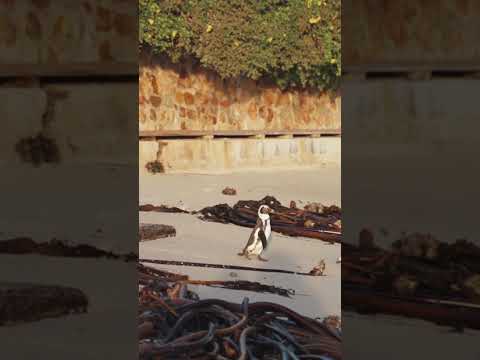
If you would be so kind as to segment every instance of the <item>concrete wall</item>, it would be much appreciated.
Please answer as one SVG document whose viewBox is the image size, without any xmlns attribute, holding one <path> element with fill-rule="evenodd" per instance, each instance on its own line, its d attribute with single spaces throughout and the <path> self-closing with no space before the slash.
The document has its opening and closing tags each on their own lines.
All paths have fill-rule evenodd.
<svg viewBox="0 0 480 360">
<path fill-rule="evenodd" d="M 345 100 L 343 114 L 349 121 L 344 124 L 344 132 L 352 135 L 349 139 L 349 143 L 368 144 L 410 145 L 419 144 L 432 146 L 443 143 L 447 144 L 472 143 L 476 142 L 479 123 L 476 114 L 478 110 L 477 96 L 480 85 L 480 79 L 433 79 L 429 81 L 413 81 L 394 79 L 382 79 L 384 80 L 346 82 L 344 88 L 348 96 Z"/>
<path fill-rule="evenodd" d="M 270 129 L 274 130 L 295 129 L 324 129 L 335 130 L 341 128 L 340 113 L 340 95 L 336 93 L 326 93 L 314 90 L 308 91 L 281 91 L 277 88 L 246 79 L 224 80 L 212 72 L 207 71 L 189 62 L 174 65 L 165 59 L 145 53 L 141 55 L 139 103 L 140 131 L 163 130 L 251 130 Z"/>
<path fill-rule="evenodd" d="M 203 139 L 152 141 L 140 141 L 140 168 L 142 173 L 147 173 L 146 166 L 149 161 L 157 161 L 161 163 L 166 173 L 215 173 L 269 169 L 282 169 L 323 166 L 340 166 L 341 152 L 341 143 L 339 137 L 324 137 L 320 138 L 296 138 L 286 139 L 278 138 L 256 139 L 219 139 L 207 140 Z"/>
<path fill-rule="evenodd" d="M 16 146 L 20 140 L 36 136 L 41 132 L 46 136 L 53 139 L 58 148 L 61 163 L 69 164 L 94 162 L 99 163 L 136 163 L 137 159 L 136 146 L 137 124 L 131 120 L 136 117 L 138 107 L 135 101 L 138 89 L 135 83 L 114 84 L 104 83 L 89 83 L 76 82 L 41 86 L 17 87 L 0 87 L 0 96 L 4 101 L 4 106 L 0 107 L 0 116 L 3 120 L 3 128 L 4 134 L 0 143 L 0 166 L 7 166 L 24 163 L 16 150 Z"/>
<path fill-rule="evenodd" d="M 344 46 L 342 48 L 342 62 L 345 69 L 354 66 L 363 66 L 377 64 L 390 64 L 396 66 L 411 64 L 427 65 L 437 63 L 459 65 L 477 64 L 480 59 L 480 46 L 477 40 L 480 29 L 480 24 L 478 20 L 480 13 L 480 3 L 476 0 L 460 0 L 454 1 L 444 0 L 403 1 L 367 0 L 348 0 L 342 2 L 342 18 L 346 19 L 342 24 L 342 38 Z"/>
</svg>

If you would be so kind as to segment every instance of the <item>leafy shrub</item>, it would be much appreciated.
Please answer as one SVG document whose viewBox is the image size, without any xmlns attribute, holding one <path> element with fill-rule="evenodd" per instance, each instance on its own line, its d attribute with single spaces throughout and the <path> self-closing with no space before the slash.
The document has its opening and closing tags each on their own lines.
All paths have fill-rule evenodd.
<svg viewBox="0 0 480 360">
<path fill-rule="evenodd" d="M 166 54 L 175 62 L 187 57 L 193 56 L 205 67 L 215 71 L 223 78 L 242 76 L 252 79 L 271 78 L 280 88 L 295 87 L 315 87 L 323 90 L 336 87 L 340 74 L 341 54 L 340 50 L 341 36 L 340 0 L 139 0 L 140 23 L 139 40 L 141 47 L 149 47 L 154 53 Z"/>
</svg>

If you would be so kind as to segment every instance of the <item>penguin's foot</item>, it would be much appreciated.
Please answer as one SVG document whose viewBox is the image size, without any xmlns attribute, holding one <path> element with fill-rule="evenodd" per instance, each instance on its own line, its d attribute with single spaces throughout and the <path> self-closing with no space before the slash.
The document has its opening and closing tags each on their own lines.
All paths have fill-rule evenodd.
<svg viewBox="0 0 480 360">
<path fill-rule="evenodd" d="M 261 261 L 268 262 L 269 260 L 264 258 L 260 256 L 258 256 L 258 259 Z"/>
</svg>

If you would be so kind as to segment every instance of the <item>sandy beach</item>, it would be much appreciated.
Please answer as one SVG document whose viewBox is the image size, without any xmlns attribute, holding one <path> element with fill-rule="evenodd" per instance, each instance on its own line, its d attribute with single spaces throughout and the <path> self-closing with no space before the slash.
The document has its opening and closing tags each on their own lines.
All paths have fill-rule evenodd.
<svg viewBox="0 0 480 360">
<path fill-rule="evenodd" d="M 161 269 L 187 274 L 194 280 L 250 280 L 295 290 L 296 295 L 290 298 L 274 295 L 243 291 L 226 290 L 202 286 L 191 287 L 203 298 L 217 297 L 236 302 L 240 302 L 243 297 L 248 296 L 251 301 L 273 301 L 288 306 L 301 313 L 313 317 L 322 317 L 334 314 L 339 315 L 341 302 L 340 292 L 341 270 L 336 261 L 341 252 L 340 245 L 331 245 L 323 241 L 299 237 L 290 237 L 275 233 L 269 262 L 262 262 L 255 259 L 248 260 L 237 255 L 248 239 L 251 229 L 237 226 L 206 222 L 199 219 L 194 215 L 140 212 L 140 223 L 165 224 L 174 226 L 177 231 L 176 237 L 144 242 L 140 244 L 140 258 L 186 261 L 289 270 L 299 272 L 309 272 L 322 258 L 326 263 L 326 275 L 321 277 L 311 277 L 296 275 L 249 271 L 243 271 L 181 266 L 155 266 Z M 326 167 L 313 170 L 247 172 L 223 175 L 169 175 L 145 176 L 140 178 L 140 204 L 146 204 L 178 206 L 190 210 L 196 210 L 221 203 L 235 204 L 238 200 L 259 200 L 268 195 L 273 196 L 287 206 L 292 199 L 299 205 L 314 201 L 327 205 L 340 205 L 340 169 L 336 167 Z M 222 190 L 227 186 L 235 188 L 238 193 L 234 196 L 223 195 Z"/>
<path fill-rule="evenodd" d="M 137 276 L 134 263 L 97 259 L 49 257 L 37 255 L 1 255 L 2 271 L 0 282 L 16 282 L 74 287 L 83 291 L 89 299 L 88 313 L 71 315 L 11 326 L 0 326 L 1 352 L 3 358 L 28 359 L 38 359 L 41 352 L 41 358 L 54 360 L 67 359 L 76 359 L 93 360 L 121 358 L 137 359 L 137 349 L 134 341 L 137 337 L 136 319 L 137 311 Z"/>
<path fill-rule="evenodd" d="M 22 359 L 37 359 L 41 350 L 49 359 L 80 358 L 89 360 L 122 357 L 137 358 L 136 346 L 132 346 L 131 338 L 136 338 L 136 309 L 131 305 L 137 301 L 136 291 L 128 299 L 122 295 L 137 287 L 136 273 L 132 268 L 133 264 L 105 260 L 65 259 L 30 255 L 21 257 L 2 255 L 1 260 L 4 266 L 3 281 L 19 281 L 70 286 L 83 290 L 90 299 L 91 306 L 87 314 L 45 320 L 13 327 L 0 327 L 3 352 Z M 267 294 L 203 287 L 192 287 L 202 298 L 217 297 L 239 302 L 246 295 L 252 301 L 267 300 L 286 305 L 306 315 L 315 317 L 341 313 L 340 265 L 334 262 L 340 254 L 340 246 L 327 244 L 318 240 L 289 237 L 274 233 L 274 245 L 270 262 L 248 261 L 235 255 L 247 239 L 251 229 L 201 221 L 193 215 L 141 212 L 139 222 L 168 224 L 176 227 L 177 237 L 144 242 L 140 246 L 140 257 L 169 260 L 180 260 L 283 269 L 297 271 L 308 271 L 321 259 L 325 259 L 327 265 L 325 277 L 307 277 L 281 274 L 211 269 L 181 266 L 157 266 L 162 269 L 184 273 L 197 280 L 252 280 L 296 290 L 296 295 L 290 298 Z M 235 204 L 238 200 L 260 199 L 266 195 L 272 195 L 282 202 L 318 201 L 327 204 L 340 204 L 340 168 L 325 168 L 308 171 L 295 171 L 242 173 L 219 176 L 195 175 L 159 175 L 140 178 L 140 202 L 184 207 L 190 210 L 197 210 L 205 206 L 221 203 Z M 406 353 L 414 357 L 419 355 L 418 347 L 424 347 L 422 356 L 428 358 L 435 355 L 437 359 L 478 359 L 480 354 L 474 349 L 480 332 L 467 330 L 464 334 L 454 333 L 447 328 L 422 321 L 386 316 L 365 316 L 342 311 L 344 320 L 345 356 L 356 358 L 379 356 L 391 359 L 403 359 Z M 237 189 L 237 196 L 224 196 L 220 191 L 228 185 Z M 407 336 L 418 339 L 418 343 L 406 345 L 401 343 L 401 339 Z M 398 355 L 392 352 L 398 346 Z M 363 346 L 374 342 L 376 346 Z M 56 341 L 61 335 L 64 341 Z"/>
<path fill-rule="evenodd" d="M 137 338 L 136 304 L 137 300 L 137 276 L 133 263 L 93 259 L 69 259 L 30 255 L 19 256 L 1 255 L 0 259 L 4 269 L 0 281 L 72 286 L 85 292 L 90 301 L 89 313 L 0 328 L 3 354 L 12 354 L 11 358 L 36 359 L 41 351 L 49 359 L 79 358 L 84 359 L 137 358 L 137 349 L 131 340 Z M 327 244 L 317 240 L 293 238 L 275 234 L 273 257 L 269 263 L 244 260 L 236 255 L 248 238 L 250 229 L 235 226 L 204 222 L 192 215 L 176 214 L 140 213 L 140 222 L 169 224 L 176 227 L 177 237 L 146 242 L 140 245 L 140 257 L 176 260 L 183 260 L 285 269 L 296 271 L 309 271 L 321 258 L 327 262 L 327 276 L 309 278 L 291 275 L 184 267 L 161 266 L 165 269 L 189 274 L 192 279 L 208 279 L 252 280 L 296 290 L 297 295 L 290 299 L 279 296 L 203 287 L 194 288 L 202 298 L 217 297 L 239 302 L 246 295 L 252 301 L 269 300 L 290 306 L 300 312 L 313 316 L 322 316 L 340 313 L 340 265 L 334 263 L 340 252 L 340 246 Z M 280 201 L 303 200 L 340 204 L 339 169 L 322 169 L 313 171 L 260 172 L 219 176 L 167 175 L 151 176 L 140 179 L 140 203 L 182 205 L 192 210 L 223 202 L 233 204 L 240 199 L 259 199 L 267 195 L 276 196 Z M 95 242 L 99 247 L 127 250 L 132 243 L 126 239 L 126 234 L 119 236 L 123 228 L 112 228 L 113 222 L 99 221 L 105 233 Z M 60 231 L 75 221 L 71 214 L 61 214 L 62 206 L 71 201 L 79 201 L 78 213 L 90 205 L 79 196 L 61 198 L 58 203 L 49 203 L 59 218 L 69 220 L 61 224 Z M 113 195 L 121 184 L 117 184 L 97 202 L 112 201 L 103 211 L 114 218 L 116 202 Z M 56 234 L 40 227 L 27 234 L 43 241 L 39 235 Z M 238 195 L 230 197 L 220 194 L 225 185 L 237 188 Z M 105 181 L 119 176 L 120 170 L 113 172 L 103 171 Z M 82 191 L 94 188 L 95 183 L 87 178 Z M 87 223 L 89 219 L 77 217 L 76 229 Z M 3 237 L 7 238 L 14 233 L 15 225 L 10 232 L 4 231 Z M 80 238 L 72 231 L 71 242 L 76 243 Z M 84 232 L 94 229 L 90 220 Z M 23 213 L 24 218 L 34 215 L 32 211 Z M 66 181 L 59 192 L 69 187 Z M 131 297 L 124 297 L 132 289 Z M 112 246 L 113 239 L 120 240 Z M 45 201 L 40 197 L 34 201 Z M 79 172 L 72 172 L 71 177 Z"/>
</svg>

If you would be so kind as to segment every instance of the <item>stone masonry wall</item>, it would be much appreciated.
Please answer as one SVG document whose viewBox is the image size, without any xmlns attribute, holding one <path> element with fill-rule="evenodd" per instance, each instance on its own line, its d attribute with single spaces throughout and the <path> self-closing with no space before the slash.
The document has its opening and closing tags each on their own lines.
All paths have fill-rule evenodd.
<svg viewBox="0 0 480 360">
<path fill-rule="evenodd" d="M 480 23 L 478 19 L 480 12 L 480 2 L 476 0 L 455 0 L 392 1 L 378 0 L 343 0 L 342 5 L 342 18 L 348 19 L 342 23 L 342 67 L 346 69 L 356 66 L 361 66 L 367 68 L 372 65 L 381 65 L 406 66 L 413 64 L 452 64 L 456 66 L 466 66 L 477 63 L 480 58 L 480 46 L 477 40 L 480 29 Z"/>
<path fill-rule="evenodd" d="M 34 65 L 38 67 L 45 65 L 86 64 L 97 63 L 126 63 L 130 62 L 136 64 L 137 60 L 137 53 L 131 49 L 136 49 L 138 40 L 137 2 L 129 0 L 104 0 L 96 1 L 92 0 L 72 1 L 42 0 L 17 1 L 12 0 L 1 0 L 0 5 L 0 63 L 16 66 L 21 65 Z"/>
<path fill-rule="evenodd" d="M 317 129 L 334 130 L 340 129 L 340 94 L 313 90 L 295 90 L 283 92 L 276 87 L 246 79 L 223 80 L 215 74 L 200 68 L 191 62 L 172 64 L 164 58 L 156 57 L 144 52 L 140 58 L 139 111 L 140 131 L 171 130 L 259 130 Z"/>
</svg>

